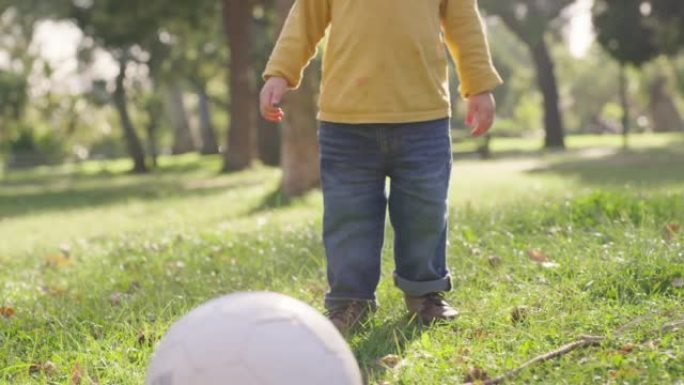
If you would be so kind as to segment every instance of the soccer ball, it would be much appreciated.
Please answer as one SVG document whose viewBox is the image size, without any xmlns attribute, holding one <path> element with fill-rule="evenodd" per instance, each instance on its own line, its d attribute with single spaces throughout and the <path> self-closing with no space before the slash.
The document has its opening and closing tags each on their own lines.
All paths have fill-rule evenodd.
<svg viewBox="0 0 684 385">
<path fill-rule="evenodd" d="M 362 385 L 361 374 L 353 354 L 343 338 L 329 321 L 310 306 L 289 297 L 274 293 L 254 292 L 232 294 L 212 300 L 198 307 L 172 325 L 156 349 L 148 369 L 146 385 Z"/>
</svg>

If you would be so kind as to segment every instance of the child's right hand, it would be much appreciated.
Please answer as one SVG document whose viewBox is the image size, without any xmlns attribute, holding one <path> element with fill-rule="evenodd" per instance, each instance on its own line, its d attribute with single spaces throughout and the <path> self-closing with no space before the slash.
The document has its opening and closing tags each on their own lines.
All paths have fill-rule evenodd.
<svg viewBox="0 0 684 385">
<path fill-rule="evenodd" d="M 260 109 L 262 117 L 266 120 L 271 122 L 278 123 L 282 121 L 284 114 L 282 108 L 278 107 L 283 97 L 288 91 L 288 84 L 286 79 L 279 77 L 272 77 L 267 80 L 262 89 L 260 95 Z"/>
<path fill-rule="evenodd" d="M 487 133 L 494 123 L 496 104 L 494 97 L 491 92 L 486 92 L 471 96 L 467 99 L 467 115 L 465 123 L 472 128 L 471 134 L 475 137 L 481 136 Z"/>
</svg>

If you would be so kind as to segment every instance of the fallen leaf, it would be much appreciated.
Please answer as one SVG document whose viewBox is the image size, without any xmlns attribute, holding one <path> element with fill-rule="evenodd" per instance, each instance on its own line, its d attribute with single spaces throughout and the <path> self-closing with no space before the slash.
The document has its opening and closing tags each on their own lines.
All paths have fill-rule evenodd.
<svg viewBox="0 0 684 385">
<path fill-rule="evenodd" d="M 528 319 L 530 312 L 530 308 L 527 306 L 516 306 L 511 312 L 511 320 L 513 324 L 516 324 L 524 322 Z"/>
<path fill-rule="evenodd" d="M 71 246 L 68 244 L 64 243 L 62 244 L 61 244 L 59 249 L 62 254 L 65 258 L 70 258 L 71 256 Z"/>
<path fill-rule="evenodd" d="M 684 278 L 678 277 L 679 278 L 674 278 L 672 281 L 672 286 L 675 288 L 680 288 L 684 287 Z"/>
<path fill-rule="evenodd" d="M 488 336 L 487 335 L 486 331 L 480 328 L 476 328 L 478 329 L 473 330 L 473 337 L 478 340 L 481 340 Z"/>
<path fill-rule="evenodd" d="M 69 384 L 72 385 L 79 385 L 83 376 L 83 370 L 80 364 L 81 363 L 77 363 L 72 367 L 70 380 Z"/>
<path fill-rule="evenodd" d="M 150 334 L 143 330 L 138 333 L 136 337 L 136 340 L 139 345 L 143 345 L 146 344 L 149 346 L 151 346 L 157 341 L 158 337 L 153 333 Z"/>
<path fill-rule="evenodd" d="M 681 226 L 679 224 L 675 223 L 671 223 L 666 225 L 663 229 L 663 236 L 666 241 L 672 241 L 675 237 L 680 231 L 681 230 Z"/>
<path fill-rule="evenodd" d="M 383 357 L 379 360 L 380 365 L 390 370 L 396 370 L 403 366 L 406 362 L 402 359 L 398 355 L 390 354 Z"/>
<path fill-rule="evenodd" d="M 550 262 L 550 261 L 549 257 L 540 250 L 538 249 L 532 249 L 528 251 L 528 255 L 529 257 L 532 261 L 537 263 Z"/>
<path fill-rule="evenodd" d="M 63 268 L 68 266 L 72 264 L 72 259 L 64 254 L 50 254 L 52 255 L 47 255 L 44 259 L 47 266 L 54 268 Z"/>
<path fill-rule="evenodd" d="M 495 268 L 499 266 L 502 262 L 502 258 L 496 255 L 492 255 L 488 257 L 488 262 L 491 267 Z"/>
<path fill-rule="evenodd" d="M 631 343 L 626 343 L 626 344 L 622 346 L 619 350 L 619 352 L 623 354 L 627 354 L 634 350 L 636 346 L 635 344 Z"/>
<path fill-rule="evenodd" d="M 485 381 L 489 379 L 489 378 L 485 370 L 479 367 L 475 366 L 469 369 L 464 378 L 464 382 L 468 383 L 472 383 L 478 381 Z"/>
<path fill-rule="evenodd" d="M 549 285 L 550 283 L 550 281 L 546 278 L 545 277 L 540 275 L 536 277 L 536 282 L 541 285 Z"/>
<path fill-rule="evenodd" d="M 555 262 L 550 262 L 550 261 L 548 262 L 542 262 L 541 265 L 542 267 L 547 268 L 555 268 L 560 267 L 560 264 L 559 264 Z"/>
<path fill-rule="evenodd" d="M 62 286 L 41 286 L 41 291 L 46 294 L 57 297 L 57 296 L 61 296 L 67 293 L 67 288 Z"/>
<path fill-rule="evenodd" d="M 29 367 L 29 373 L 32 374 L 42 372 L 49 376 L 54 374 L 57 370 L 57 366 L 52 362 L 48 360 L 48 361 L 41 363 L 32 363 Z"/>
<path fill-rule="evenodd" d="M 112 306 L 118 306 L 121 304 L 123 296 L 122 293 L 118 292 L 113 292 L 109 297 L 109 301 Z"/>
<path fill-rule="evenodd" d="M 13 317 L 16 313 L 14 309 L 12 307 L 8 307 L 2 306 L 4 307 L 0 307 L 0 316 L 4 317 L 5 318 L 9 318 Z"/>
</svg>

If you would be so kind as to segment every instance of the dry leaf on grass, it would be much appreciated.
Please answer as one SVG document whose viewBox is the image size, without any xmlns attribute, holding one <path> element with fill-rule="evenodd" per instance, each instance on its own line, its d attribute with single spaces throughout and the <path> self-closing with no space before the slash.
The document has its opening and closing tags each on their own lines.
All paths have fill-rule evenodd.
<svg viewBox="0 0 684 385">
<path fill-rule="evenodd" d="M 384 367 L 390 370 L 396 370 L 400 368 L 405 365 L 405 360 L 398 356 L 399 355 L 389 354 L 379 359 L 379 364 Z"/>
<path fill-rule="evenodd" d="M 54 374 L 57 370 L 57 366 L 52 362 L 48 360 L 48 361 L 40 363 L 32 363 L 29 367 L 29 373 L 32 374 L 42 372 L 49 376 Z"/>
<path fill-rule="evenodd" d="M 46 294 L 57 297 L 60 296 L 65 295 L 68 291 L 69 290 L 65 287 L 61 286 L 41 286 L 41 291 Z"/>
<path fill-rule="evenodd" d="M 83 369 L 80 364 L 81 363 L 77 363 L 72 367 L 69 385 L 79 385 L 84 374 Z"/>
<path fill-rule="evenodd" d="M 68 266 L 72 264 L 72 259 L 64 254 L 51 254 L 44 257 L 45 262 L 48 267 L 57 268 L 63 268 Z"/>
<path fill-rule="evenodd" d="M 71 246 L 68 244 L 65 243 L 61 244 L 59 249 L 62 254 L 65 258 L 71 258 Z"/>
<path fill-rule="evenodd" d="M 488 375 L 485 370 L 479 367 L 475 366 L 470 368 L 464 377 L 464 383 L 472 383 L 480 381 L 485 381 L 489 379 Z"/>
<path fill-rule="evenodd" d="M 502 261 L 502 258 L 496 255 L 492 255 L 488 257 L 488 262 L 491 267 L 495 268 L 501 265 Z"/>
<path fill-rule="evenodd" d="M 139 345 L 145 345 L 152 346 L 158 339 L 158 337 L 153 333 L 149 333 L 143 330 L 138 333 L 136 337 L 136 340 Z"/>
<path fill-rule="evenodd" d="M 633 343 L 626 343 L 626 344 L 622 346 L 619 350 L 620 353 L 624 355 L 625 355 L 633 351 L 636 347 L 637 346 Z"/>
<path fill-rule="evenodd" d="M 665 225 L 663 229 L 663 236 L 666 241 L 672 241 L 675 237 L 680 231 L 681 230 L 681 226 L 679 224 L 675 223 L 672 223 Z"/>
<path fill-rule="evenodd" d="M 546 268 L 556 268 L 560 266 L 558 263 L 554 262 L 542 251 L 538 249 L 532 249 L 528 251 L 528 256 L 530 260 Z"/>
<path fill-rule="evenodd" d="M 532 261 L 537 263 L 550 262 L 550 260 L 548 256 L 540 250 L 538 249 L 530 249 L 528 252 L 528 256 Z"/>
<path fill-rule="evenodd" d="M 4 318 L 9 318 L 13 317 L 16 313 L 14 309 L 12 307 L 8 307 L 5 306 L 1 307 L 0 308 L 0 316 Z"/>
<path fill-rule="evenodd" d="M 112 306 L 117 306 L 121 305 L 123 294 L 119 292 L 114 292 L 108 297 L 109 301 Z"/>
<path fill-rule="evenodd" d="M 516 306 L 511 312 L 511 320 L 513 324 L 516 324 L 524 322 L 527 320 L 531 312 L 529 307 L 527 306 Z"/>
</svg>

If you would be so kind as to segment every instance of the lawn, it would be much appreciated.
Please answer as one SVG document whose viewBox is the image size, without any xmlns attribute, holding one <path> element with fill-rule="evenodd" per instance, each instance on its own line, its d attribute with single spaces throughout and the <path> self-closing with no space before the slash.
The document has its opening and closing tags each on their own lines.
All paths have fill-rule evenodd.
<svg viewBox="0 0 684 385">
<path fill-rule="evenodd" d="M 383 278 L 378 293 L 381 309 L 348 340 L 371 384 L 451 385 L 503 374 L 532 358 L 586 335 L 604 336 L 600 343 L 524 369 L 510 382 L 530 384 L 684 384 L 684 331 L 667 325 L 684 319 L 684 206 L 684 149 L 681 137 L 669 136 L 654 139 L 625 153 L 606 143 L 577 144 L 578 149 L 567 153 L 526 153 L 484 161 L 456 159 L 453 175 L 449 253 L 455 289 L 447 296 L 463 313 L 456 323 L 428 328 L 417 326 L 406 317 L 400 293 L 392 285 L 391 231 L 385 243 Z M 158 339 L 172 322 L 203 301 L 223 294 L 245 290 L 273 290 L 298 298 L 320 309 L 326 288 L 320 232 L 321 197 L 319 191 L 289 203 L 277 198 L 279 170 L 263 167 L 228 175 L 217 175 L 221 160 L 214 157 L 163 158 L 162 169 L 149 176 L 125 175 L 126 162 L 91 163 L 6 174 L 0 184 L 0 384 L 142 384 L 146 364 Z"/>
</svg>

